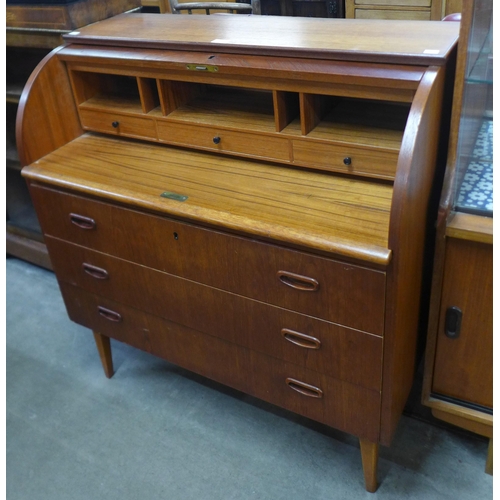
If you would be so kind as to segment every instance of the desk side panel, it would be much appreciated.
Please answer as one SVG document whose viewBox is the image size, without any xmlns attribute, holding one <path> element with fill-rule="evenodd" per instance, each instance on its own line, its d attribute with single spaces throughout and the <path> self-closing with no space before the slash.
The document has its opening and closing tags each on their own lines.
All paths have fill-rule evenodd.
<svg viewBox="0 0 500 500">
<path fill-rule="evenodd" d="M 430 67 L 415 96 L 404 137 L 394 187 L 389 236 L 389 244 L 394 256 L 388 272 L 386 323 L 386 341 L 384 349 L 384 360 L 381 443 L 386 445 L 390 443 L 413 382 L 421 306 L 422 278 L 424 271 L 425 253 L 428 227 L 433 227 L 435 216 L 430 209 L 435 182 L 442 176 L 439 153 L 441 145 L 445 139 L 439 134 L 447 128 L 440 123 L 447 121 L 449 103 L 443 98 L 446 80 L 445 68 Z"/>
</svg>

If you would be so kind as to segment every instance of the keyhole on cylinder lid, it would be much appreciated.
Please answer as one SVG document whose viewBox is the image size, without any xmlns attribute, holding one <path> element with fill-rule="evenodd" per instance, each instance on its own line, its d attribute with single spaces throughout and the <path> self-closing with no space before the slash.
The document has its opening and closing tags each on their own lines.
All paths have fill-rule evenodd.
<svg viewBox="0 0 500 500">
<path fill-rule="evenodd" d="M 175 232 L 173 234 L 175 240 L 178 240 L 178 234 L 179 233 Z"/>
</svg>

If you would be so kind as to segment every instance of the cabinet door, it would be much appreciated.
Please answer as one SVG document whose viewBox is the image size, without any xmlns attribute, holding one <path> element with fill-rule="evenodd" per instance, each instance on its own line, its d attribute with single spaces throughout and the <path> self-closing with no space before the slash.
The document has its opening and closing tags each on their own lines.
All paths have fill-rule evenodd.
<svg viewBox="0 0 500 500">
<path fill-rule="evenodd" d="M 492 298 L 493 280 L 493 254 L 491 245 L 450 238 L 447 242 L 444 279 L 432 392 L 491 408 L 493 404 L 493 302 Z M 458 307 L 462 313 L 459 335 L 454 339 L 446 335 L 446 315 L 449 307 Z"/>
</svg>

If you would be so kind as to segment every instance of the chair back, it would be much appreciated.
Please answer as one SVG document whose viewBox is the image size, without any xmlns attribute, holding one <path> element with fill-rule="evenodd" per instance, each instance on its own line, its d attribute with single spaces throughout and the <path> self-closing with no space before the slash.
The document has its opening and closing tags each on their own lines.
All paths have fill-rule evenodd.
<svg viewBox="0 0 500 500">
<path fill-rule="evenodd" d="M 238 13 L 260 14 L 260 0 L 249 0 L 249 3 L 241 2 L 208 1 L 185 2 L 185 3 L 174 0 L 170 0 L 170 5 L 171 13 L 174 14 L 188 13 L 186 14 L 203 13 L 208 15 L 215 11 L 219 12 Z"/>
</svg>

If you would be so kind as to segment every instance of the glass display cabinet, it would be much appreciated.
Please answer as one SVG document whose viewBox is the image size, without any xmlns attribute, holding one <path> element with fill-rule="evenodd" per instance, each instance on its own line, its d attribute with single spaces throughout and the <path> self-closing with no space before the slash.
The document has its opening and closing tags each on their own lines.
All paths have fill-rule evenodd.
<svg viewBox="0 0 500 500">
<path fill-rule="evenodd" d="M 434 417 L 490 438 L 490 443 L 486 471 L 492 473 L 493 402 L 493 124 L 492 99 L 493 76 L 492 25 L 492 1 L 464 2 L 458 52 L 457 69 L 447 167 L 440 203 L 429 322 L 423 396 L 423 403 L 431 407 Z"/>
</svg>

